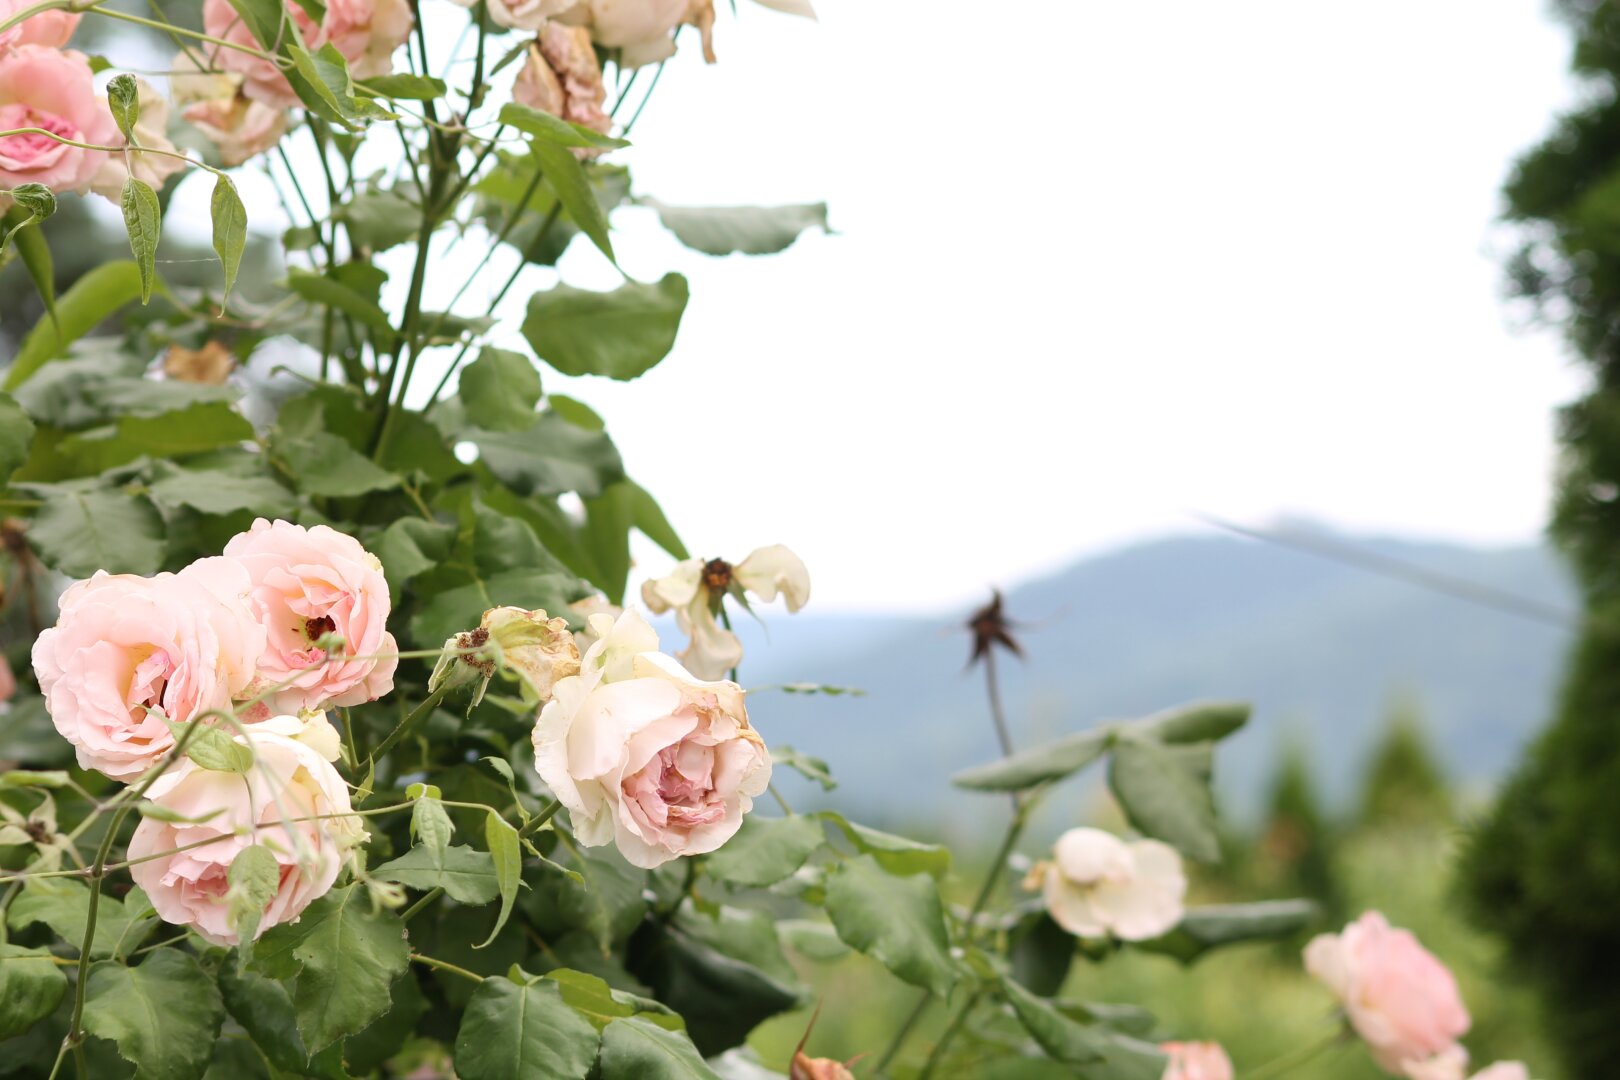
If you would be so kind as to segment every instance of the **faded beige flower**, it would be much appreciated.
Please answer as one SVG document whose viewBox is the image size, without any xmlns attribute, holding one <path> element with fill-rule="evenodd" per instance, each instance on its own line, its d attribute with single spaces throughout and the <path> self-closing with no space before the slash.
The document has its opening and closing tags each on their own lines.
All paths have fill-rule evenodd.
<svg viewBox="0 0 1620 1080">
<path fill-rule="evenodd" d="M 689 647 L 678 656 L 684 666 L 701 679 L 720 679 L 741 661 L 743 649 L 737 636 L 716 622 L 724 596 L 729 593 L 746 605 L 748 595 L 770 604 L 781 594 L 791 614 L 800 610 L 810 597 L 810 579 L 803 561 L 784 545 L 771 545 L 756 550 L 735 566 L 722 559 L 687 559 L 677 564 L 667 576 L 642 583 L 642 600 L 655 615 L 674 609 L 680 629 L 690 637 Z"/>
<path fill-rule="evenodd" d="M 604 134 L 611 128 L 611 119 L 603 108 L 606 98 L 600 66 L 587 29 L 553 21 L 546 24 L 528 50 L 526 60 L 514 83 L 513 98 L 518 103 Z"/>
<path fill-rule="evenodd" d="M 218 340 L 209 340 L 199 349 L 193 350 L 173 343 L 166 352 L 163 359 L 163 372 L 170 378 L 187 382 L 214 385 L 223 384 L 236 365 L 236 357 Z"/>
<path fill-rule="evenodd" d="M 1052 861 L 1037 864 L 1026 879 L 1026 888 L 1041 889 L 1050 915 L 1062 928 L 1079 937 L 1096 938 L 1111 936 L 1127 942 L 1154 939 L 1175 927 L 1181 919 L 1187 883 L 1179 854 L 1171 847 L 1154 839 L 1128 843 L 1105 831 L 1093 828 L 1074 828 L 1061 835 L 1054 845 Z"/>
<path fill-rule="evenodd" d="M 481 680 L 474 699 L 476 705 L 496 668 L 505 668 L 517 675 L 523 686 L 524 700 L 541 705 L 550 699 L 555 683 L 580 672 L 580 651 L 564 617 L 549 617 L 543 609 L 527 610 L 510 606 L 486 609 L 478 628 L 448 638 L 429 681 L 430 690 L 454 687 Z"/>
</svg>

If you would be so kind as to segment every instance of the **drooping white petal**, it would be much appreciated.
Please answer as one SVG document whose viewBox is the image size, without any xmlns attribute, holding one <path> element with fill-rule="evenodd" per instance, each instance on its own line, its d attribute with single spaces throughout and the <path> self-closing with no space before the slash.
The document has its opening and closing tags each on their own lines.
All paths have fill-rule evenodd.
<svg viewBox="0 0 1620 1080">
<path fill-rule="evenodd" d="M 1053 849 L 1054 860 L 1060 874 L 1076 884 L 1088 885 L 1108 877 L 1128 877 L 1132 871 L 1132 860 L 1129 847 L 1117 837 L 1103 830 L 1083 827 L 1068 830 L 1058 838 Z"/>
<path fill-rule="evenodd" d="M 808 602 L 811 588 L 808 570 L 798 556 L 785 546 L 777 544 L 757 549 L 733 569 L 733 578 L 747 591 L 767 603 L 773 602 L 780 591 L 790 612 L 796 612 Z"/>
<path fill-rule="evenodd" d="M 656 651 L 659 645 L 657 633 L 637 611 L 627 610 L 612 621 L 607 615 L 591 615 L 588 625 L 597 638 L 581 661 L 581 672 L 592 681 L 614 682 L 630 677 L 633 658 L 643 652 Z"/>
<path fill-rule="evenodd" d="M 708 605 L 706 596 L 701 594 L 681 612 L 683 628 L 690 634 L 690 645 L 678 655 L 681 664 L 696 677 L 703 680 L 720 680 L 741 661 L 743 654 L 741 642 L 735 634 L 719 625 Z"/>
<path fill-rule="evenodd" d="M 702 561 L 696 557 L 678 562 L 664 578 L 645 580 L 642 585 L 642 600 L 653 614 L 659 614 L 688 605 L 702 589 Z"/>
</svg>

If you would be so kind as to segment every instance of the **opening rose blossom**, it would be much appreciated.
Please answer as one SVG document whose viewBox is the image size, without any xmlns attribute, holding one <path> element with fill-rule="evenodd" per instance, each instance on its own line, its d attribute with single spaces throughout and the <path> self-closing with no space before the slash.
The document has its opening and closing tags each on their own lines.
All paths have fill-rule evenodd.
<svg viewBox="0 0 1620 1080">
<path fill-rule="evenodd" d="M 247 604 L 250 580 L 241 565 L 217 556 L 199 560 L 179 573 L 146 577 L 100 573 L 69 588 L 62 596 L 57 624 L 40 635 L 33 648 L 32 662 L 54 726 L 75 748 L 79 765 L 125 781 L 146 772 L 175 743 L 165 719 L 186 723 L 211 710 L 230 710 L 232 699 L 247 689 L 266 642 L 266 632 Z"/>
<path fill-rule="evenodd" d="M 38 45 L 22 45 L 0 52 L 0 130 L 32 128 L 46 133 L 11 134 L 0 139 L 0 187 L 11 188 L 29 183 L 39 183 L 58 193 L 71 192 L 84 193 L 108 156 L 105 152 L 66 145 L 58 139 L 102 145 L 121 143 L 121 136 L 103 95 L 96 90 L 90 65 L 82 54 Z"/>
<path fill-rule="evenodd" d="M 1169 1062 L 1161 1080 L 1234 1080 L 1234 1068 L 1230 1059 L 1222 1047 L 1216 1042 L 1165 1042 L 1159 1048 L 1167 1054 Z"/>
<path fill-rule="evenodd" d="M 268 713 L 288 713 L 327 706 L 352 706 L 378 698 L 392 690 L 398 645 L 386 628 L 391 598 L 380 562 L 351 537 L 325 526 L 304 527 L 287 522 L 257 519 L 249 531 L 236 535 L 225 547 L 225 556 L 242 565 L 250 579 L 249 604 L 269 635 L 251 692 L 256 694 L 281 685 L 264 699 Z M 314 643 L 332 632 L 347 640 L 346 654 L 360 659 L 332 660 Z"/>
<path fill-rule="evenodd" d="M 1379 912 L 1369 911 L 1339 933 L 1318 935 L 1304 950 L 1305 968 L 1335 994 L 1342 1004 L 1351 1025 L 1366 1044 L 1380 1068 L 1397 1077 L 1439 1055 L 1452 1053 L 1457 1040 L 1469 1029 L 1471 1021 L 1451 972 L 1406 930 L 1393 928 Z"/>
<path fill-rule="evenodd" d="M 131 838 L 129 854 L 131 874 L 165 922 L 189 927 L 210 943 L 227 947 L 241 942 L 228 917 L 228 873 L 233 859 L 248 846 L 261 845 L 273 854 L 280 869 L 277 891 L 264 910 L 255 937 L 274 925 L 295 920 L 309 904 L 332 888 L 347 851 L 365 838 L 359 817 L 346 815 L 352 808 L 346 783 L 315 745 L 290 735 L 311 733 L 309 721 L 295 717 L 275 717 L 234 738 L 254 751 L 254 765 L 244 774 L 203 769 L 187 759 L 156 780 L 147 797 L 173 816 L 192 819 L 188 822 L 144 818 Z"/>
<path fill-rule="evenodd" d="M 701 681 L 657 649 L 657 635 L 639 614 L 630 610 L 615 622 L 603 614 L 591 617 L 598 638 L 581 661 L 581 674 L 558 680 L 538 718 L 532 738 L 538 772 L 569 812 L 578 841 L 590 847 L 614 843 L 630 864 L 650 869 L 677 857 L 715 851 L 736 833 L 754 798 L 767 788 L 772 767 L 762 739 L 749 725 L 742 689 L 733 683 Z"/>
<path fill-rule="evenodd" d="M 1160 936 L 1176 926 L 1181 919 L 1187 883 L 1180 856 L 1171 846 L 1151 839 L 1128 843 L 1103 830 L 1077 827 L 1062 834 L 1054 845 L 1052 861 L 1036 864 L 1025 886 L 1042 889 L 1048 910 L 1056 923 L 1078 937 L 1114 937 L 1128 941 L 1146 940 Z"/>
</svg>

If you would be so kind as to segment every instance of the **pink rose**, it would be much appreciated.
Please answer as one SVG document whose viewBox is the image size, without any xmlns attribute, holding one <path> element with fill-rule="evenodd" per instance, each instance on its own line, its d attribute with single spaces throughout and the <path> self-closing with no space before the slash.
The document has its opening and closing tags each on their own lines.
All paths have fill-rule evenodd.
<svg viewBox="0 0 1620 1080">
<path fill-rule="evenodd" d="M 39 45 L 51 48 L 62 48 L 68 43 L 81 17 L 79 13 L 60 10 L 51 10 L 36 14 L 0 33 L 0 49 L 24 45 Z M 0 22 L 31 6 L 34 0 L 0 0 Z"/>
<path fill-rule="evenodd" d="M 207 54 L 212 67 L 242 75 L 243 92 L 248 97 L 280 110 L 298 104 L 297 96 L 278 67 L 270 61 L 236 49 L 212 46 Z M 255 49 L 263 48 L 228 0 L 205 0 L 203 7 L 204 28 L 208 35 Z M 285 0 L 285 6 L 304 44 L 314 51 L 324 42 L 321 27 L 293 0 Z"/>
<path fill-rule="evenodd" d="M 1214 1042 L 1166 1042 L 1159 1047 L 1170 1059 L 1162 1080 L 1234 1080 L 1234 1068 L 1227 1054 L 1219 1044 Z"/>
<path fill-rule="evenodd" d="M 769 784 L 771 764 L 763 742 L 748 722 L 742 689 L 732 682 L 700 682 L 672 659 L 656 651 L 658 638 L 638 613 L 631 611 L 614 622 L 605 614 L 591 617 L 598 638 L 581 661 L 581 673 L 557 681 L 532 733 L 537 771 L 570 813 L 577 838 L 588 847 L 615 843 L 628 862 L 649 869 L 677 857 L 715 851 L 736 833 L 753 801 Z"/>
<path fill-rule="evenodd" d="M 57 624 L 39 635 L 31 657 L 52 720 L 59 732 L 75 746 L 79 765 L 124 781 L 143 773 L 174 745 L 165 719 L 188 723 L 210 710 L 230 710 L 232 699 L 249 685 L 267 636 L 246 605 L 249 580 L 242 568 L 222 557 L 196 561 L 180 573 L 147 578 L 101 573 L 70 587 L 61 599 Z"/>
<path fill-rule="evenodd" d="M 1459 1045 L 1454 1045 L 1426 1061 L 1407 1064 L 1403 1074 L 1407 1080 L 1468 1080 L 1468 1052 Z M 1507 1061 L 1496 1063 L 1473 1075 L 1471 1080 L 1531 1080 L 1528 1069 L 1520 1062 Z"/>
<path fill-rule="evenodd" d="M 1128 941 L 1148 940 L 1165 934 L 1181 921 L 1187 882 L 1179 854 L 1168 845 L 1155 840 L 1125 841 L 1103 830 L 1083 827 L 1067 830 L 1055 843 L 1051 861 L 1037 864 L 1026 881 L 1026 887 L 1042 889 L 1047 908 L 1055 922 L 1074 935 L 1093 938 L 1111 936 Z"/>
<path fill-rule="evenodd" d="M 392 690 L 398 645 L 386 628 L 391 600 L 380 562 L 351 537 L 325 526 L 305 527 L 281 521 L 256 520 L 250 530 L 230 539 L 224 555 L 244 567 L 251 581 L 250 607 L 269 635 L 250 694 L 262 693 L 279 684 L 287 684 L 264 699 L 269 713 L 361 704 L 380 697 Z M 348 641 L 343 654 L 363 659 L 331 660 L 314 642 L 333 632 Z"/>
<path fill-rule="evenodd" d="M 1379 1066 L 1391 1075 L 1401 1075 L 1412 1067 L 1451 1050 L 1472 1023 L 1450 972 L 1407 931 L 1391 928 L 1383 916 L 1375 911 L 1365 913 L 1338 935 L 1323 934 L 1310 941 L 1304 953 L 1305 968 L 1333 991 L 1343 1005 L 1350 1023 L 1365 1042 Z"/>
<path fill-rule="evenodd" d="M 348 62 L 351 74 L 358 80 L 388 74 L 392 69 L 392 54 L 406 41 L 414 26 L 412 11 L 406 0 L 329 0 L 321 29 L 323 39 L 335 46 Z"/>
<path fill-rule="evenodd" d="M 0 130 L 36 127 L 74 141 L 105 145 L 121 140 L 105 98 L 95 88 L 90 67 L 82 54 L 34 45 L 22 45 L 0 55 Z M 44 134 L 18 134 L 0 138 L 0 187 L 10 188 L 29 183 L 41 183 L 56 193 L 86 191 L 100 166 L 107 160 L 107 153 L 68 146 Z"/>
<path fill-rule="evenodd" d="M 234 736 L 236 742 L 253 748 L 255 764 L 244 774 L 207 770 L 186 759 L 151 785 L 147 798 L 190 823 L 144 818 L 129 843 L 129 854 L 131 874 L 165 922 L 189 927 L 213 945 L 239 945 L 241 937 L 229 922 L 226 896 L 230 864 L 243 849 L 256 844 L 270 849 L 280 867 L 280 886 L 262 914 L 257 933 L 295 919 L 334 883 L 346 851 L 364 837 L 359 817 L 316 818 L 320 815 L 345 814 L 352 809 L 347 786 L 335 769 L 313 746 L 276 732 L 300 729 L 304 722 L 294 717 L 279 717 Z"/>
<path fill-rule="evenodd" d="M 222 165 L 228 167 L 237 166 L 274 147 L 287 131 L 287 114 L 285 110 L 239 96 L 198 101 L 186 106 L 182 113 L 183 118 L 192 124 L 217 147 Z"/>
</svg>

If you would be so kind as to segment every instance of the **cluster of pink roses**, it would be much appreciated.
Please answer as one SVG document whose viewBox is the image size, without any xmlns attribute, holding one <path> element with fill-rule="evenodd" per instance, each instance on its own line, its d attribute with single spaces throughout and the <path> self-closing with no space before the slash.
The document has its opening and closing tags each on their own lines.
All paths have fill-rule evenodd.
<svg viewBox="0 0 1620 1080">
<path fill-rule="evenodd" d="M 369 701 L 391 691 L 398 650 L 386 627 L 390 598 L 379 561 L 352 538 L 320 525 L 312 528 L 260 519 L 228 543 L 222 556 L 200 559 L 180 571 L 147 577 L 101 573 L 71 586 L 61 598 L 58 622 L 36 640 L 31 659 L 56 730 L 74 745 L 80 766 L 126 782 L 163 767 L 144 795 L 166 812 L 143 819 L 130 843 L 131 873 L 165 921 L 190 926 L 210 942 L 233 945 L 239 938 L 227 919 L 227 875 L 233 859 L 247 846 L 266 846 L 281 867 L 277 891 L 259 924 L 259 931 L 295 917 L 334 883 L 345 852 L 363 836 L 345 784 L 332 764 L 339 756 L 338 739 L 320 709 Z M 167 761 L 188 724 L 208 725 L 253 752 L 247 775 L 205 769 L 192 760 Z"/>
</svg>

